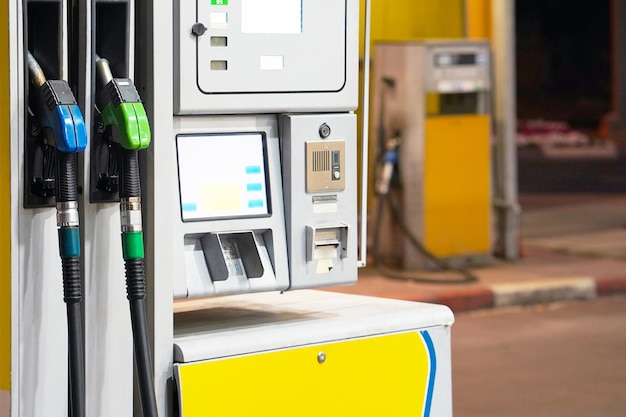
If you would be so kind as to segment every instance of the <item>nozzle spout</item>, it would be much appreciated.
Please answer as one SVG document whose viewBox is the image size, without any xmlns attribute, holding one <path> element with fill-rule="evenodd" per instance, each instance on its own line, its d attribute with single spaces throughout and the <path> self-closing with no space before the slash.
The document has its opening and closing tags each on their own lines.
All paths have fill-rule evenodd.
<svg viewBox="0 0 626 417">
<path fill-rule="evenodd" d="M 31 81 L 35 86 L 40 87 L 47 81 L 44 73 L 42 69 L 37 61 L 30 51 L 28 51 L 27 62 Z"/>
<path fill-rule="evenodd" d="M 113 78 L 112 72 L 110 66 L 109 61 L 96 55 L 96 74 L 98 89 L 99 90 L 106 86 Z"/>
</svg>

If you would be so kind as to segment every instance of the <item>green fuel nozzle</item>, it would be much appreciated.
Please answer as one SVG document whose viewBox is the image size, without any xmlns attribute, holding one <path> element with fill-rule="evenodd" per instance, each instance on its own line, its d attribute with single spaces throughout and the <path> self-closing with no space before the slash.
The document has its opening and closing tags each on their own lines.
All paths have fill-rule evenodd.
<svg viewBox="0 0 626 417">
<path fill-rule="evenodd" d="M 151 134 L 147 116 L 139 95 L 132 81 L 126 78 L 114 78 L 108 60 L 97 56 L 96 61 L 96 72 L 98 88 L 97 105 L 100 110 L 103 122 L 107 126 L 114 126 L 117 130 L 116 138 L 122 148 L 121 157 L 120 187 L 122 239 L 124 259 L 142 259 L 144 255 L 141 210 L 141 195 L 137 151 L 147 148 L 150 143 Z"/>
<path fill-rule="evenodd" d="M 125 78 L 113 78 L 107 59 L 97 57 L 96 68 L 98 84 L 97 105 L 101 113 L 104 124 L 108 126 L 114 126 L 118 129 L 120 145 L 123 149 L 137 151 L 147 148 L 150 144 L 151 137 L 150 128 L 147 116 L 139 95 L 131 79 Z"/>
</svg>

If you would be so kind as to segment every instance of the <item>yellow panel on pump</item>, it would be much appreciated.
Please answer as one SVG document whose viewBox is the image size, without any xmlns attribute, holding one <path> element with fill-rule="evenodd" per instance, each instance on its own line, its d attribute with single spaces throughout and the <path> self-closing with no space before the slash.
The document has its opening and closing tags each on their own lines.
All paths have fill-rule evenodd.
<svg viewBox="0 0 626 417">
<path fill-rule="evenodd" d="M 9 1 L 0 1 L 0 18 L 5 24 L 0 34 L 0 92 L 0 192 L 5 198 L 0 199 L 0 250 L 3 255 L 0 261 L 0 391 L 6 391 L 10 390 L 11 362 L 11 199 L 6 197 L 11 196 L 10 180 L 11 182 L 10 145 L 11 132 L 10 127 L 10 82 L 9 77 L 10 65 L 8 30 L 6 24 L 9 20 Z M 2 393 L 0 392 L 0 414 L 2 414 Z"/>
<path fill-rule="evenodd" d="M 339 342 L 194 363 L 177 365 L 182 417 L 227 416 L 270 416 L 274 417 L 293 416 L 395 416 L 429 416 L 436 363 L 432 341 L 427 331 L 415 331 Z"/>
<path fill-rule="evenodd" d="M 490 130 L 490 119 L 488 115 L 456 115 L 448 116 L 427 117 L 425 122 L 424 165 L 424 245 L 436 255 L 442 257 L 450 257 L 461 255 L 490 253 L 491 249 L 490 222 L 491 213 Z"/>
</svg>

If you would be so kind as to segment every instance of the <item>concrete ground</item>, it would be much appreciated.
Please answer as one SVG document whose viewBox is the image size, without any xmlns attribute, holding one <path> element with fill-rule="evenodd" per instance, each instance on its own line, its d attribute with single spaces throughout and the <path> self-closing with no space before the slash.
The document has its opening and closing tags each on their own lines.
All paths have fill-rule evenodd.
<svg viewBox="0 0 626 417">
<path fill-rule="evenodd" d="M 360 271 L 359 282 L 353 286 L 328 289 L 334 291 L 408 300 L 440 303 L 448 305 L 456 312 L 486 308 L 542 303 L 567 300 L 586 299 L 626 292 L 626 197 L 618 194 L 527 194 L 520 197 L 523 212 L 522 217 L 521 240 L 522 258 L 516 261 L 496 261 L 491 265 L 473 270 L 479 282 L 460 284 L 428 284 L 386 277 L 373 267 L 364 268 Z M 439 273 L 419 274 L 432 278 L 446 279 L 455 277 L 453 273 Z"/>
<path fill-rule="evenodd" d="M 600 298 L 589 302 L 575 302 L 482 311 L 457 314 L 452 330 L 452 371 L 454 416 L 459 417 L 545 417 L 618 417 L 626 415 L 626 331 L 626 295 Z"/>
</svg>

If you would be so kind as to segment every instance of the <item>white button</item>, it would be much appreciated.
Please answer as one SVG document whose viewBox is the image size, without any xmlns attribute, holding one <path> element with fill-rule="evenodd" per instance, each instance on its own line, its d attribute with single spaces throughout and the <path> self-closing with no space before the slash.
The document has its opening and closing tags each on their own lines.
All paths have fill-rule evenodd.
<svg viewBox="0 0 626 417">
<path fill-rule="evenodd" d="M 340 177 L 340 173 L 339 171 L 335 171 L 334 174 L 333 173 L 335 179 L 339 179 Z"/>
</svg>

